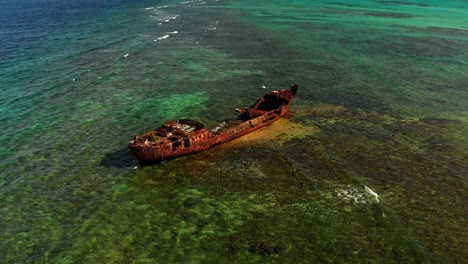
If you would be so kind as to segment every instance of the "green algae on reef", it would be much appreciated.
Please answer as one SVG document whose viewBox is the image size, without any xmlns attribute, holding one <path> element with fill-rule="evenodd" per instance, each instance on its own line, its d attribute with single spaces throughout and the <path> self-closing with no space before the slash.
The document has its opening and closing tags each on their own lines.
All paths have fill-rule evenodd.
<svg viewBox="0 0 468 264">
<path fill-rule="evenodd" d="M 467 4 L 457 1 L 379 1 L 327 2 L 288 0 L 267 1 L 223 0 L 193 7 L 172 5 L 165 8 L 156 8 L 139 2 L 129 9 L 119 8 L 50 33 L 39 46 L 46 50 L 43 56 L 22 50 L 6 62 L 0 119 L 2 125 L 0 158 L 0 256 L 5 263 L 156 263 L 311 263 L 462 263 L 466 258 L 466 166 L 468 144 L 466 8 L 456 7 Z M 139 164 L 125 147 L 133 134 L 155 128 L 169 118 L 193 118 L 211 127 L 233 114 L 233 109 L 252 102 L 267 89 L 282 88 L 293 81 L 302 85 L 288 117 L 249 135 L 209 151 L 150 166 Z M 160 24 L 156 12 L 178 17 Z M 163 41 L 153 41 L 175 30 L 179 31 Z"/>
<path fill-rule="evenodd" d="M 155 170 L 151 168 L 150 172 L 140 172 L 131 187 L 123 187 L 125 191 L 118 190 L 112 198 L 117 205 L 101 210 L 102 214 L 92 222 L 84 225 L 81 231 L 86 238 L 77 240 L 74 249 L 78 257 L 87 251 L 86 260 L 93 262 L 120 262 L 133 259 L 142 262 L 155 260 L 174 262 L 184 261 L 207 262 L 223 259 L 236 262 L 256 262 L 264 260 L 277 261 L 301 261 L 305 259 L 319 261 L 337 261 L 346 259 L 349 247 L 368 248 L 364 251 L 356 250 L 355 255 L 363 257 L 372 256 L 374 250 L 379 252 L 383 249 L 390 254 L 401 255 L 402 259 L 410 260 L 414 257 L 404 254 L 411 246 L 405 244 L 404 239 L 388 232 L 388 227 L 380 209 L 371 206 L 351 205 L 353 211 L 330 211 L 328 207 L 332 205 L 350 206 L 348 202 L 325 195 L 308 191 L 301 180 L 296 183 L 284 178 L 287 188 L 282 190 L 278 188 L 273 192 L 267 190 L 273 183 L 272 179 L 261 181 L 255 180 L 253 186 L 249 188 L 249 181 L 232 177 L 227 180 L 220 170 L 217 176 L 225 180 L 216 184 L 214 179 L 194 178 L 188 177 L 181 179 L 176 172 L 170 175 L 165 175 L 165 170 L 160 171 L 155 179 Z M 361 239 L 368 237 L 369 232 L 379 234 L 380 239 L 369 241 Z M 186 189 L 182 187 L 189 183 L 199 187 Z M 369 222 L 354 221 L 363 216 Z M 393 241 L 394 247 L 389 247 L 388 240 Z M 131 213 L 125 210 L 129 207 L 134 208 Z M 296 196 L 295 201 L 291 201 L 291 195 Z M 289 171 L 289 176 L 295 175 Z"/>
<path fill-rule="evenodd" d="M 124 262 L 132 259 L 141 262 L 150 262 L 155 259 L 172 262 L 184 261 L 207 262 L 223 259 L 228 261 L 253 263 L 266 261 L 279 262 L 339 262 L 351 259 L 384 262 L 427 262 L 429 255 L 415 241 L 429 241 L 434 244 L 433 238 L 423 235 L 435 225 L 452 225 L 454 231 L 438 235 L 436 247 L 443 246 L 445 242 L 458 245 L 457 230 L 462 229 L 461 206 L 442 212 L 451 216 L 445 220 L 434 216 L 430 218 L 441 222 L 422 221 L 406 216 L 406 212 L 418 212 L 422 215 L 438 214 L 453 201 L 444 186 L 432 181 L 447 173 L 443 163 L 433 163 L 443 157 L 453 162 L 451 168 L 459 168 L 462 174 L 463 153 L 431 147 L 432 137 L 442 131 L 455 132 L 460 123 L 440 120 L 405 119 L 322 104 L 312 110 L 298 109 L 291 121 L 315 127 L 307 137 L 293 135 L 289 140 L 282 143 L 267 141 L 247 146 L 235 141 L 208 152 L 195 155 L 191 158 L 182 158 L 157 166 L 142 167 L 133 172 L 133 180 L 117 184 L 107 198 L 113 201 L 82 226 L 71 250 L 76 257 L 86 255 L 86 260 L 93 262 Z M 364 186 L 379 186 L 380 203 L 366 193 Z M 419 203 L 424 197 L 431 198 L 433 211 L 426 211 L 427 207 Z M 427 129 L 434 131 L 433 136 L 424 136 Z M 446 145 L 440 137 L 435 144 Z M 428 159 L 424 158 L 429 150 L 433 156 Z M 267 129 L 258 133 L 269 133 Z M 409 183 L 415 187 L 406 188 Z"/>
</svg>

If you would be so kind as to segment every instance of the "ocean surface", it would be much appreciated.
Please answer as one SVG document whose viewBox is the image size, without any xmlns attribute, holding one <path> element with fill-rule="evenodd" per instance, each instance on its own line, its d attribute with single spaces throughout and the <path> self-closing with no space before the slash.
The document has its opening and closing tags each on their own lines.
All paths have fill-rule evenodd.
<svg viewBox="0 0 468 264">
<path fill-rule="evenodd" d="M 0 0 L 0 263 L 464 263 L 468 258 L 468 181 L 468 2 L 464 0 L 437 1 L 323 0 L 254 0 L 130 1 Z M 154 129 L 172 118 L 193 118 L 211 127 L 235 115 L 234 108 L 248 106 L 269 90 L 288 88 L 293 81 L 300 87 L 289 114 L 272 125 L 208 151 L 152 165 L 140 164 L 130 153 L 126 144 L 135 134 Z"/>
</svg>

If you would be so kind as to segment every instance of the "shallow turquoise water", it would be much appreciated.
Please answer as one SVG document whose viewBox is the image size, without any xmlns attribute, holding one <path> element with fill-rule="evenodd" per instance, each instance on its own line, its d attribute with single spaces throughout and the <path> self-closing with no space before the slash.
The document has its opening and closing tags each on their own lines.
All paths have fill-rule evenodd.
<svg viewBox="0 0 468 264">
<path fill-rule="evenodd" d="M 19 3 L 4 0 L 0 26 L 1 43 L 0 150 L 0 259 L 6 263 L 38 262 L 79 263 L 212 263 L 277 263 L 343 262 L 360 263 L 461 263 L 466 257 L 466 199 L 467 121 L 468 5 L 463 1 L 326 1 L 146 1 L 102 3 L 92 0 L 77 4 L 60 1 L 30 1 Z M 150 166 L 141 165 L 131 156 L 126 145 L 133 135 L 151 129 L 172 118 L 192 118 L 212 126 L 234 115 L 233 109 L 252 103 L 268 89 L 286 88 L 293 81 L 299 83 L 300 90 L 288 117 L 251 135 L 209 151 Z"/>
</svg>

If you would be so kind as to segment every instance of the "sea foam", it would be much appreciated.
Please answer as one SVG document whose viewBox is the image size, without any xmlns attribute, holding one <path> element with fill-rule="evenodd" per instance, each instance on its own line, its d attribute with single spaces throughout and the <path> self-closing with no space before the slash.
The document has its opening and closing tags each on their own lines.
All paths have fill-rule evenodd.
<svg viewBox="0 0 468 264">
<path fill-rule="evenodd" d="M 154 39 L 154 42 L 158 42 L 157 41 L 169 38 L 169 35 L 165 35 L 156 39 Z"/>
</svg>

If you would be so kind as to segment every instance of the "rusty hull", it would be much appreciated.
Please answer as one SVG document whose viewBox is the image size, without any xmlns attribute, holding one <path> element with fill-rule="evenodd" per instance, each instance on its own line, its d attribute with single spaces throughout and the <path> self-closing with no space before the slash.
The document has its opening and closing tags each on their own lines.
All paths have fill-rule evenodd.
<svg viewBox="0 0 468 264">
<path fill-rule="evenodd" d="M 183 119 L 176 119 L 167 122 L 157 129 L 140 135 L 136 135 L 129 143 L 130 150 L 140 161 L 158 161 L 169 159 L 202 151 L 211 148 L 249 133 L 273 122 L 286 114 L 297 91 L 297 84 L 292 84 L 290 89 L 276 90 L 266 94 L 261 98 L 251 107 L 236 109 L 240 114 L 240 118 L 235 121 L 225 122 L 213 130 L 206 129 L 203 124 L 193 120 Z"/>
</svg>

